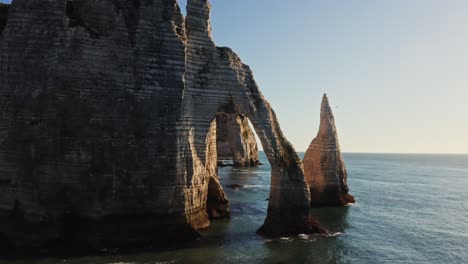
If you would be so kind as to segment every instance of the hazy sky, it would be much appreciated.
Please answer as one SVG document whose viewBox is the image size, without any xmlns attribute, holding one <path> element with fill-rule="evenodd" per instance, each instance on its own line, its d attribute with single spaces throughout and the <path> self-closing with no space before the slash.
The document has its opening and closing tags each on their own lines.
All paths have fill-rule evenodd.
<svg viewBox="0 0 468 264">
<path fill-rule="evenodd" d="M 468 153 L 468 0 L 393 0 L 389 1 L 325 0 L 238 0 L 232 1 L 212 0 L 212 24 L 217 45 L 232 47 L 253 70 L 262 91 L 276 111 L 285 134 L 298 150 L 305 150 L 318 131 L 321 95 L 326 91 L 333 106 L 342 150 L 348 152 Z"/>
<path fill-rule="evenodd" d="M 252 69 L 263 93 L 274 107 L 286 136 L 298 150 L 305 150 L 318 131 L 320 102 L 323 92 L 327 93 L 334 110 L 342 150 L 346 152 L 447 153 L 468 153 L 468 0 L 393 0 L 389 1 L 361 0 L 212 0 L 212 18 L 213 34 L 218 45 L 232 47 Z M 184 7 L 186 1 L 179 1 Z"/>
</svg>

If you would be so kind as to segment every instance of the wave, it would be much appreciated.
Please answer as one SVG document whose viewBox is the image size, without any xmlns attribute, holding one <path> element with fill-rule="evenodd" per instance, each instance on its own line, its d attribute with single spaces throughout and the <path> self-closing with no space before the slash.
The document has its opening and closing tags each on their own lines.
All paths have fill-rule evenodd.
<svg viewBox="0 0 468 264">
<path fill-rule="evenodd" d="M 328 237 L 335 237 L 343 235 L 343 233 L 341 232 L 336 232 L 334 233 L 332 233 L 324 236 Z"/>
<path fill-rule="evenodd" d="M 275 241 L 283 242 L 302 241 L 311 242 L 315 241 L 320 238 L 327 237 L 336 237 L 341 236 L 344 234 L 341 232 L 333 232 L 325 235 L 315 234 L 300 234 L 296 236 L 281 237 Z M 266 242 L 264 243 L 272 243 L 276 240 L 268 239 L 264 241 Z"/>
<path fill-rule="evenodd" d="M 235 172 L 238 174 L 264 174 L 268 175 L 269 173 L 269 171 L 248 171 L 237 169 L 235 169 Z"/>
</svg>

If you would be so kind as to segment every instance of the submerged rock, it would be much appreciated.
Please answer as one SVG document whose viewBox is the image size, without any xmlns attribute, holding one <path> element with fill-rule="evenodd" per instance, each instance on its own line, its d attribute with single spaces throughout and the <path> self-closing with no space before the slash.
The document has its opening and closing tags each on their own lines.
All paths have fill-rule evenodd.
<svg viewBox="0 0 468 264">
<path fill-rule="evenodd" d="M 311 206 L 334 206 L 345 205 L 349 203 L 354 203 L 354 197 L 348 194 L 349 190 L 347 183 L 347 174 L 339 143 L 334 117 L 329 103 L 328 98 L 325 93 L 322 100 L 319 131 L 315 139 L 313 140 L 305 154 L 303 162 L 306 180 L 310 187 L 311 197 Z"/>
<path fill-rule="evenodd" d="M 255 137 L 249 125 L 247 117 L 236 114 L 221 113 L 216 116 L 217 126 L 217 138 L 218 158 L 226 159 L 230 157 L 233 161 L 235 167 L 252 167 L 260 165 L 258 154 L 258 149 Z"/>
<path fill-rule="evenodd" d="M 120 1 L 63 0 L 15 0 L 10 8 L 8 24 L 2 33 L 0 44 L 0 178 L 0 238 L 17 248 L 32 249 L 45 248 L 54 243 L 88 246 L 94 249 L 140 247 L 192 240 L 198 236 L 197 230 L 209 228 L 211 218 L 227 217 L 229 205 L 216 176 L 217 157 L 212 123 L 219 112 L 227 112 L 245 116 L 253 123 L 272 168 L 270 199 L 267 217 L 261 230 L 264 235 L 275 235 L 292 232 L 305 233 L 310 197 L 298 155 L 283 135 L 274 111 L 261 93 L 250 70 L 231 49 L 217 47 L 211 38 L 210 7 L 207 0 L 189 0 L 185 19 L 175 0 Z"/>
<path fill-rule="evenodd" d="M 245 188 L 247 186 L 243 184 L 230 184 L 232 185 L 227 185 L 228 188 L 235 189 Z"/>
<path fill-rule="evenodd" d="M 303 219 L 302 227 L 301 225 L 299 229 L 298 226 L 290 226 L 287 228 L 285 228 L 279 233 L 273 230 L 267 230 L 265 226 L 264 226 L 257 231 L 257 233 L 266 237 L 271 237 L 292 236 L 296 236 L 301 234 L 304 235 L 304 234 L 308 235 L 312 234 L 323 235 L 328 235 L 329 231 L 322 226 L 318 221 L 318 220 L 313 217 L 308 216 Z"/>
</svg>

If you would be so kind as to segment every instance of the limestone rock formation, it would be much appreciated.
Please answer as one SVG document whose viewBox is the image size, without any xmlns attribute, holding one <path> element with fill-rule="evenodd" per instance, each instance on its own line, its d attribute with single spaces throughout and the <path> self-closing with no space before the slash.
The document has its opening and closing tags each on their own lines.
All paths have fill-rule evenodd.
<svg viewBox="0 0 468 264">
<path fill-rule="evenodd" d="M 310 187 L 311 197 L 311 206 L 332 206 L 345 205 L 349 203 L 354 203 L 354 197 L 348 194 L 349 189 L 347 183 L 347 173 L 341 152 L 334 118 L 326 93 L 322 100 L 319 131 L 315 139 L 313 140 L 305 154 L 303 162 L 305 177 Z"/>
<path fill-rule="evenodd" d="M 217 128 L 217 148 L 218 158 L 227 159 L 232 159 L 235 167 L 253 167 L 259 165 L 258 149 L 255 137 L 249 125 L 248 119 L 244 116 L 226 113 L 221 113 L 216 116 Z"/>
<path fill-rule="evenodd" d="M 217 165 L 218 158 L 217 157 L 217 124 L 216 120 L 213 120 L 209 129 L 208 132 L 206 144 L 207 148 L 207 162 L 205 165 L 208 175 L 208 190 L 206 205 L 206 210 L 209 219 L 226 219 L 230 218 L 230 213 L 229 202 L 225 193 L 222 187 L 217 174 L 218 170 Z"/>
<path fill-rule="evenodd" d="M 8 13 L 9 5 L 1 3 L 0 4 L 0 34 L 1 34 L 7 22 L 8 17 Z"/>
<path fill-rule="evenodd" d="M 300 160 L 292 146 L 284 137 L 274 112 L 259 90 L 251 71 L 230 48 L 217 48 L 211 37 L 210 8 L 208 0 L 188 0 L 186 18 L 182 15 L 176 0 L 48 0 L 14 0 L 10 8 L 8 22 L 2 34 L 0 44 L 0 200 L 0 243 L 28 249 L 43 248 L 59 241 L 71 242 L 94 249 L 106 247 L 134 247 L 164 244 L 197 238 L 199 230 L 209 227 L 210 218 L 228 217 L 229 205 L 216 176 L 215 126 L 212 122 L 220 111 L 248 116 L 257 132 L 272 167 L 271 189 L 267 217 L 260 233 L 271 236 L 287 233 L 313 231 L 307 220 L 310 197 Z"/>
</svg>

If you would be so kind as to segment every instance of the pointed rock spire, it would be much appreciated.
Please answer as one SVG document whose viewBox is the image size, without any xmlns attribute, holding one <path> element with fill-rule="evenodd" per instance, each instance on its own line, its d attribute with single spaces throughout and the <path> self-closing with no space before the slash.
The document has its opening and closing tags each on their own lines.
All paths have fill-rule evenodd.
<svg viewBox="0 0 468 264">
<path fill-rule="evenodd" d="M 347 174 L 344 161 L 341 152 L 333 114 L 326 94 L 324 94 L 321 107 L 320 124 L 319 132 L 308 148 L 303 160 L 305 177 L 311 192 L 311 206 L 330 206 L 345 205 L 349 203 L 354 203 L 354 197 L 348 194 L 349 189 L 347 183 Z"/>
</svg>

